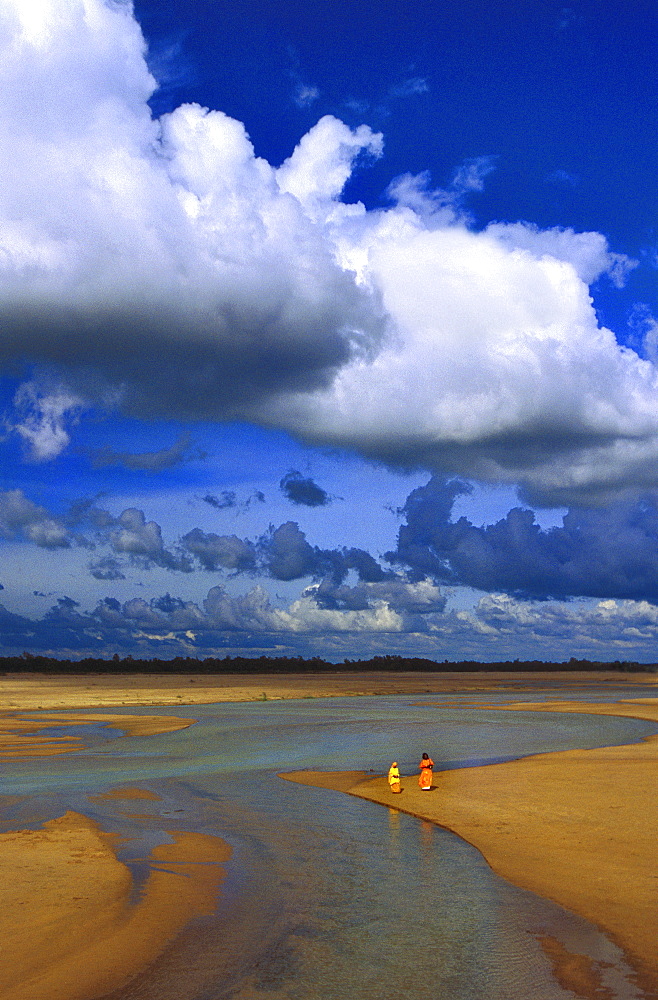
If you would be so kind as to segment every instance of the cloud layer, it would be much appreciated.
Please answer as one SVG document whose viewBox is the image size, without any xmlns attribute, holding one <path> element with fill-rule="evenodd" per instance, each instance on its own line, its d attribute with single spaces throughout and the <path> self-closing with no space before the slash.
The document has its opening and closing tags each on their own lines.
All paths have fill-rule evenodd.
<svg viewBox="0 0 658 1000">
<path fill-rule="evenodd" d="M 227 653 L 317 656 L 338 659 L 387 654 L 453 659 L 499 660 L 537 658 L 564 661 L 572 657 L 597 660 L 653 662 L 658 632 L 658 608 L 645 602 L 604 600 L 593 606 L 527 603 L 499 595 L 484 597 L 471 612 L 443 611 L 438 589 L 421 583 L 406 591 L 406 601 L 397 601 L 391 591 L 373 595 L 368 607 L 335 609 L 322 607 L 312 589 L 285 608 L 277 607 L 258 585 L 240 597 L 231 596 L 220 586 L 213 586 L 200 604 L 166 594 L 148 601 L 138 597 L 122 602 L 106 596 L 90 612 L 68 597 L 60 598 L 38 621 L 10 612 L 0 603 L 0 649 L 4 655 L 19 655 L 27 646 L 35 653 L 70 657 L 105 656 L 110 649 L 124 655 L 168 658 L 176 656 L 221 656 Z"/>
<path fill-rule="evenodd" d="M 627 349 L 598 324 L 587 286 L 604 274 L 619 286 L 634 262 L 610 251 L 601 234 L 539 229 L 523 222 L 473 232 L 463 205 L 469 191 L 480 189 L 494 159 L 479 157 L 458 168 L 449 191 L 430 191 L 426 177 L 404 177 L 390 188 L 397 203 L 376 212 L 340 201 L 346 182 L 359 162 L 382 155 L 382 138 L 365 125 L 353 130 L 332 116 L 322 117 L 278 168 L 256 155 L 243 124 L 218 111 L 187 104 L 153 121 L 147 102 L 156 85 L 145 62 L 145 44 L 129 3 L 96 0 L 5 0 L 0 18 L 0 146 L 9 154 L 0 159 L 0 230 L 1 360 L 30 362 L 48 373 L 50 390 L 22 389 L 12 424 L 38 459 L 51 457 L 67 444 L 71 422 L 90 401 L 148 418 L 243 419 L 284 428 L 315 443 L 346 446 L 398 467 L 420 466 L 491 481 L 519 483 L 538 503 L 583 503 L 658 484 L 658 381 L 653 364 Z"/>
<path fill-rule="evenodd" d="M 445 597 L 409 598 L 410 590 L 422 585 L 468 587 L 486 593 L 503 593 L 519 599 L 613 598 L 658 603 L 658 497 L 655 493 L 600 508 L 572 507 L 563 517 L 561 525 L 542 530 L 531 510 L 517 506 L 493 524 L 477 526 L 466 517 L 452 518 L 455 500 L 472 489 L 467 483 L 433 477 L 427 484 L 412 491 L 399 513 L 403 516 L 395 548 L 380 560 L 364 549 L 347 545 L 331 548 L 313 545 L 296 521 L 286 521 L 251 538 L 213 532 L 196 527 L 166 543 L 160 525 L 134 506 L 115 516 L 91 500 L 74 505 L 66 516 L 57 516 L 31 501 L 18 489 L 0 493 L 0 538 L 28 543 L 42 549 L 83 548 L 90 553 L 87 569 L 96 580 L 123 580 L 131 567 L 143 571 L 157 567 L 177 573 L 203 572 L 254 577 L 278 581 L 312 581 L 313 600 L 324 610 L 366 610 L 374 600 L 386 600 L 397 612 L 418 603 L 419 613 L 444 609 Z M 227 492 L 220 499 L 212 495 L 203 498 L 219 509 L 238 506 L 235 494 Z M 307 482 L 302 479 L 303 503 L 307 505 Z"/>
</svg>

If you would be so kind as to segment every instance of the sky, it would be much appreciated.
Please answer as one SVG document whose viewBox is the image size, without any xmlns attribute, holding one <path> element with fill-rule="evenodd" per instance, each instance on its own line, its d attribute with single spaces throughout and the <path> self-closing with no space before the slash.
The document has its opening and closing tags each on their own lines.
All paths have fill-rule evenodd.
<svg viewBox="0 0 658 1000">
<path fill-rule="evenodd" d="M 302 656 L 338 661 L 386 654 L 446 660 L 570 659 L 658 661 L 658 223 L 656 211 L 658 15 L 652 2 L 408 0 L 0 0 L 0 655 L 40 654 L 57 657 Z"/>
</svg>

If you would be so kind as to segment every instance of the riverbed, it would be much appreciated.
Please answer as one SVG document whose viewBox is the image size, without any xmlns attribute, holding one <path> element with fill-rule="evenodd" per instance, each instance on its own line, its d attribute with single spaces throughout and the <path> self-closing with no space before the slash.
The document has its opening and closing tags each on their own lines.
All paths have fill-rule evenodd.
<svg viewBox="0 0 658 1000">
<path fill-rule="evenodd" d="M 404 774 L 412 774 L 422 751 L 429 750 L 438 770 L 488 765 L 539 753 L 636 742 L 658 731 L 656 724 L 631 718 L 532 712 L 493 712 L 483 706 L 509 701 L 509 692 L 458 693 L 291 700 L 168 706 L 166 714 L 194 724 L 175 732 L 127 736 L 94 720 L 72 727 L 48 718 L 47 737 L 79 736 L 81 748 L 65 754 L 5 760 L 0 832 L 35 831 L 68 812 L 87 818 L 112 837 L 113 851 L 131 875 L 131 906 L 139 905 L 156 870 L 175 875 L 180 862 L 157 853 L 188 835 L 215 838 L 230 849 L 219 859 L 198 863 L 222 865 L 211 907 L 204 903 L 143 967 L 133 968 L 119 988 L 94 987 L 89 997 L 117 1000 L 299 1000 L 356 997 L 431 1000 L 565 1000 L 574 996 L 574 983 L 561 984 L 555 955 L 586 955 L 601 973 L 598 996 L 603 1000 L 641 1000 L 652 995 L 638 979 L 630 958 L 593 924 L 495 875 L 477 850 L 449 831 L 396 810 L 329 790 L 292 784 L 277 775 L 298 770 L 384 772 L 395 758 Z M 575 696 L 583 701 L 655 695 L 655 686 L 625 688 L 622 682 L 608 689 L 581 687 Z M 161 707 L 122 708 L 124 715 L 162 716 Z M 525 697 L 538 701 L 535 689 Z"/>
</svg>

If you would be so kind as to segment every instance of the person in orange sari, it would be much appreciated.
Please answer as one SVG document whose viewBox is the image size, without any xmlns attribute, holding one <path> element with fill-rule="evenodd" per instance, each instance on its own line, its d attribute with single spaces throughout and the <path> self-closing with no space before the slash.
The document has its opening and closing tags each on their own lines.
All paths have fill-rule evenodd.
<svg viewBox="0 0 658 1000">
<path fill-rule="evenodd" d="M 421 790 L 430 790 L 432 786 L 432 771 L 434 763 L 427 753 L 423 753 L 419 766 L 420 772 L 418 780 Z"/>
<path fill-rule="evenodd" d="M 401 792 L 400 781 L 400 774 L 397 762 L 393 762 L 388 773 L 388 782 L 392 793 L 397 793 Z"/>
</svg>

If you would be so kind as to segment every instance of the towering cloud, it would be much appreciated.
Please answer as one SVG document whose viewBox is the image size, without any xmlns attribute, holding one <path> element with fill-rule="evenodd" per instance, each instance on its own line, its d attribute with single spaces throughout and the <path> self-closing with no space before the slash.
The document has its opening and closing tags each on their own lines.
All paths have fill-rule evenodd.
<svg viewBox="0 0 658 1000">
<path fill-rule="evenodd" d="M 619 345 L 611 331 L 599 327 L 587 286 L 604 272 L 618 285 L 633 262 L 610 252 L 602 235 L 501 224 L 474 233 L 460 207 L 464 196 L 481 185 L 494 160 L 479 157 L 457 171 L 451 192 L 435 193 L 409 176 L 391 189 L 399 199 L 390 209 L 374 211 L 339 200 L 355 164 L 382 153 L 382 137 L 363 125 L 353 131 L 331 115 L 320 119 L 278 169 L 256 155 L 244 126 L 219 111 L 187 104 L 153 121 L 147 102 L 157 84 L 146 66 L 144 41 L 129 3 L 116 0 L 4 0 L 0 14 L 0 360 L 25 361 L 49 372 L 49 406 L 14 425 L 40 458 L 48 458 L 67 445 L 66 421 L 88 401 L 147 417 L 246 419 L 287 429 L 311 441 L 346 446 L 399 467 L 424 466 L 494 481 L 518 482 L 538 502 L 590 501 L 636 487 L 658 485 L 658 382 L 653 364 Z"/>
<path fill-rule="evenodd" d="M 470 491 L 469 485 L 455 480 L 446 482 L 435 477 L 426 485 L 411 492 L 404 506 L 405 523 L 400 527 L 396 552 L 389 553 L 389 561 L 410 568 L 412 576 L 423 580 L 427 575 L 443 583 L 466 585 L 484 591 L 504 592 L 518 597 L 546 599 L 579 596 L 658 601 L 658 501 L 655 495 L 647 495 L 635 502 L 619 502 L 603 508 L 583 509 L 574 506 L 563 518 L 563 525 L 544 530 L 536 523 L 533 511 L 516 507 L 494 524 L 478 527 L 464 517 L 450 520 L 455 498 Z"/>
</svg>

